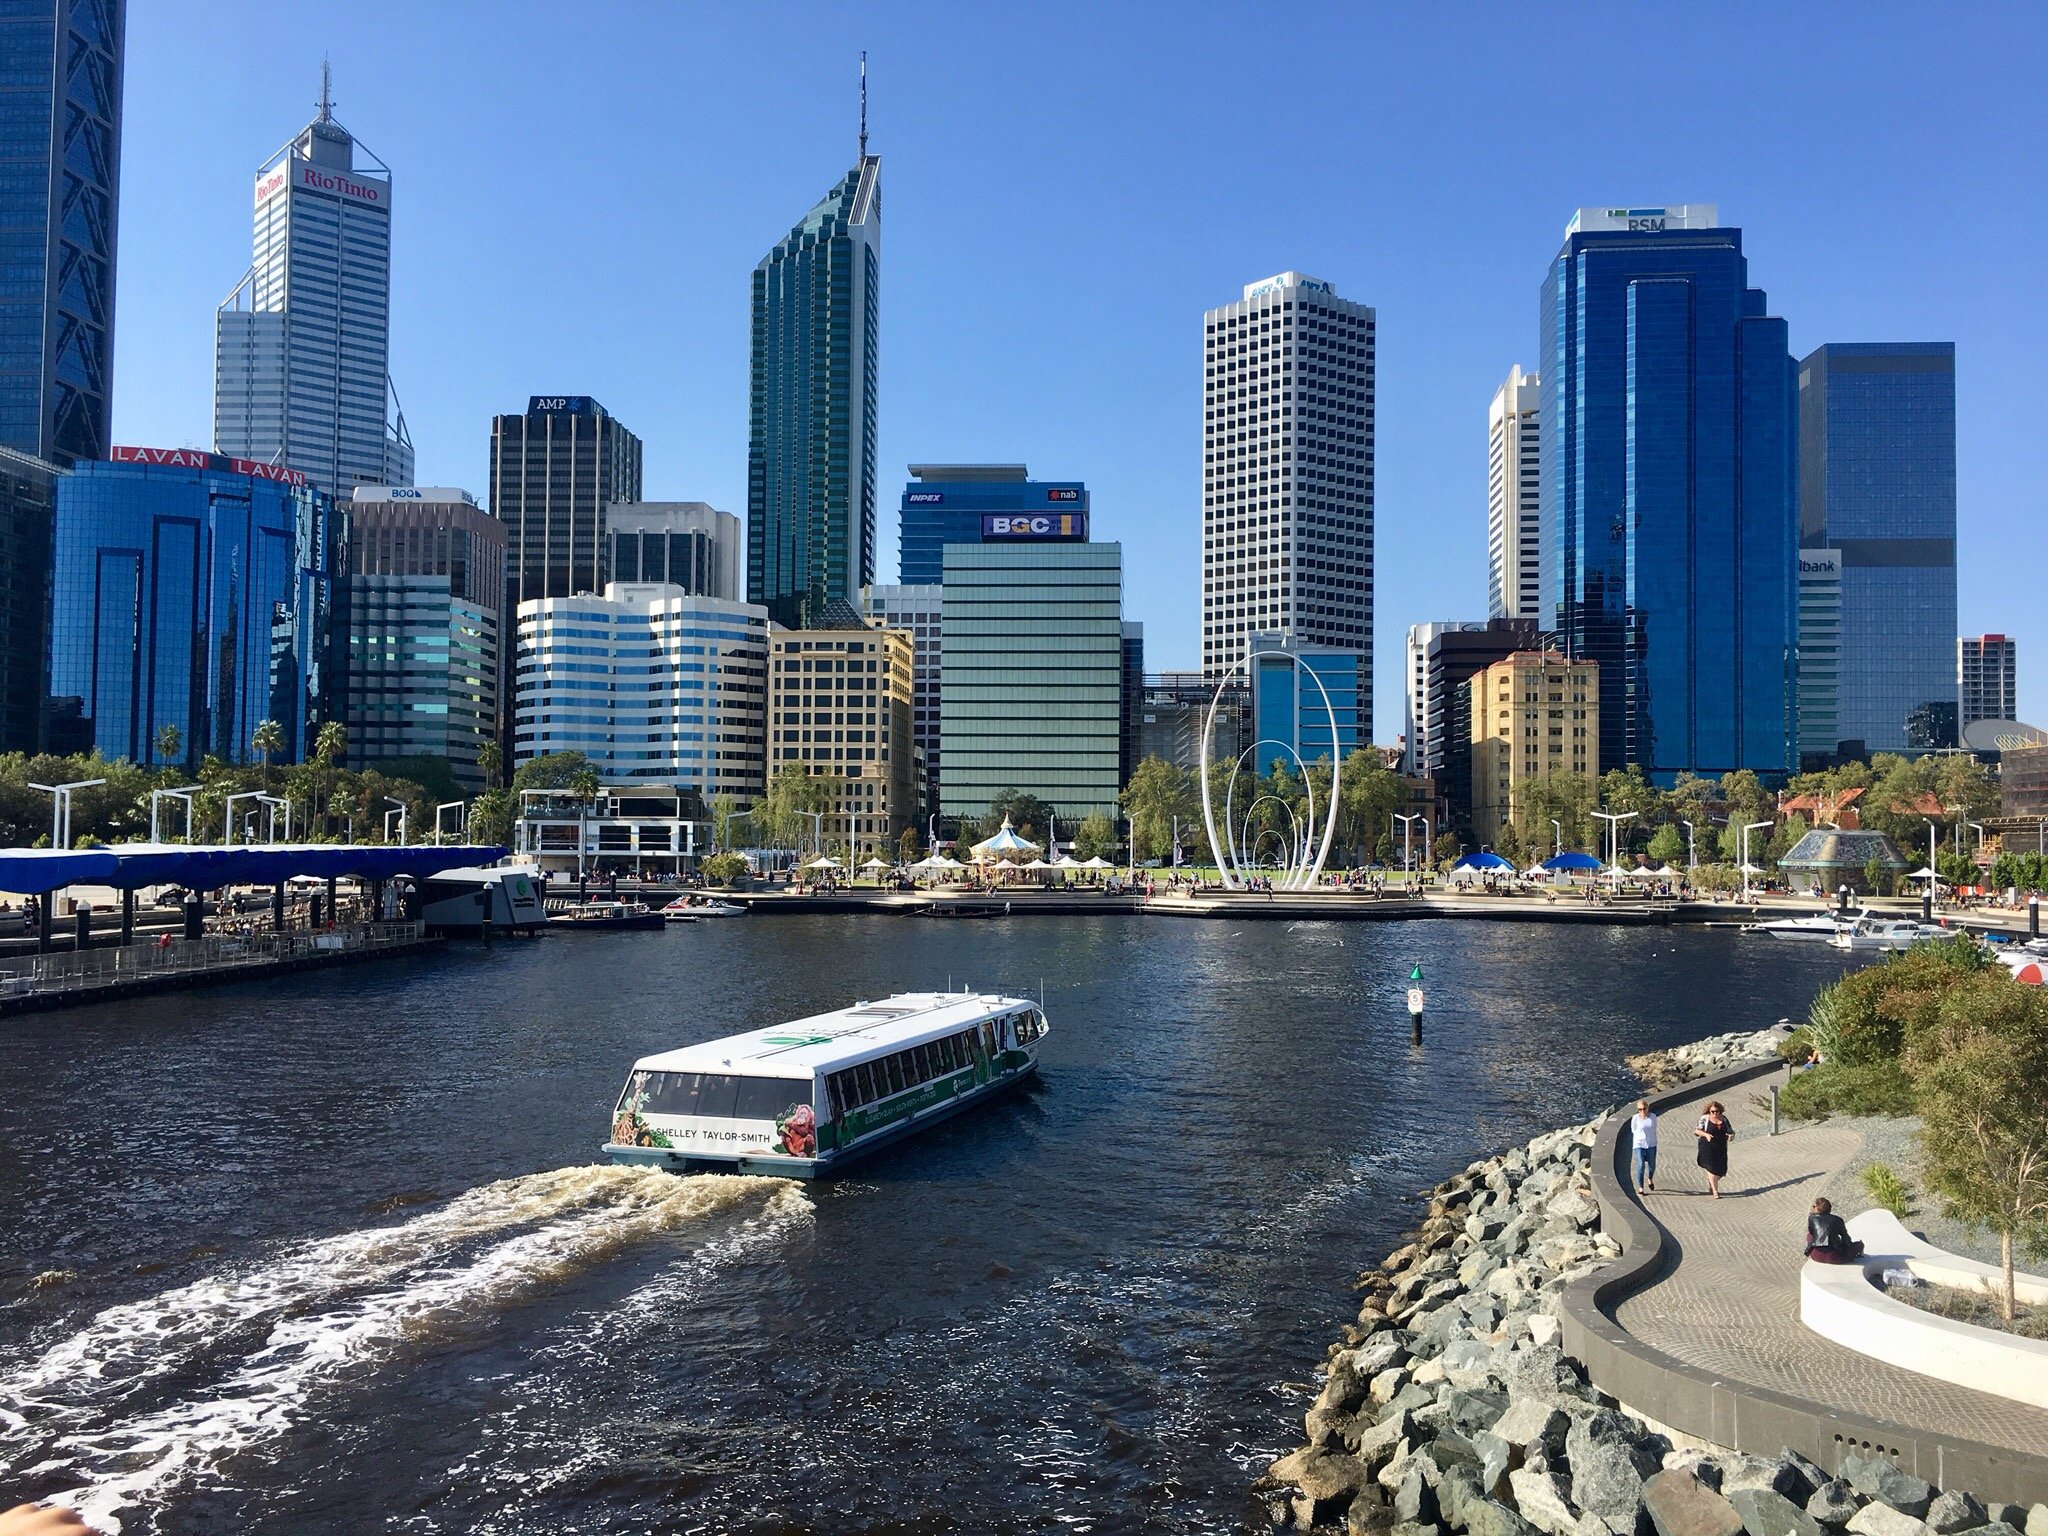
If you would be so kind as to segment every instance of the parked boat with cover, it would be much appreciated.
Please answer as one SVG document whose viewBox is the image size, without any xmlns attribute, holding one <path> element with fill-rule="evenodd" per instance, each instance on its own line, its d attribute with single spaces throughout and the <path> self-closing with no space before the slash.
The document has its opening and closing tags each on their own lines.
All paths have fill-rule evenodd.
<svg viewBox="0 0 2048 1536">
<path fill-rule="evenodd" d="M 851 1159 L 942 1121 L 1032 1075 L 1047 1026 L 1041 1007 L 1028 1000 L 989 994 L 910 992 L 637 1060 L 618 1102 L 605 1151 L 615 1162 L 653 1165 L 681 1173 L 724 1171 L 812 1178 L 829 1174 Z"/>
</svg>

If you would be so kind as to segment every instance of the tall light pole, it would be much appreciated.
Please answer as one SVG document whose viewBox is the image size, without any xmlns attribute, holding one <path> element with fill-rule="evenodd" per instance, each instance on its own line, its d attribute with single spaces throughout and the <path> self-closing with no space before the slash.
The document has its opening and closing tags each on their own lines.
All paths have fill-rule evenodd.
<svg viewBox="0 0 2048 1536">
<path fill-rule="evenodd" d="M 442 827 L 443 813 L 450 808 L 461 810 L 466 802 L 459 799 L 457 801 L 438 803 L 435 809 L 434 841 L 437 846 L 441 844 L 442 838 Z"/>
<path fill-rule="evenodd" d="M 260 801 L 266 797 L 263 791 L 250 791 L 231 794 L 227 796 L 224 805 L 224 842 L 231 845 L 236 841 L 234 834 L 235 805 L 238 801 L 253 800 Z"/>
<path fill-rule="evenodd" d="M 1757 823 L 1747 824 L 1740 829 L 1740 848 L 1741 870 L 1743 877 L 1743 899 L 1746 903 L 1750 898 L 1750 876 L 1754 868 L 1750 863 L 1747 848 L 1750 831 L 1771 827 L 1775 824 L 1771 821 L 1762 821 Z"/>
<path fill-rule="evenodd" d="M 1632 811 L 1620 813 L 1609 813 L 1594 811 L 1590 813 L 1596 818 L 1606 821 L 1609 825 L 1610 865 L 1619 868 L 1619 854 L 1618 831 L 1620 825 L 1636 818 L 1639 813 Z"/>
<path fill-rule="evenodd" d="M 1986 831 L 1984 825 L 1972 821 L 1966 823 L 1970 828 L 1974 829 L 1977 835 L 1976 853 L 1981 862 Z"/>
<path fill-rule="evenodd" d="M 1394 813 L 1394 818 L 1403 824 L 1403 847 L 1404 873 L 1412 873 L 1413 868 L 1412 855 L 1412 822 L 1427 819 L 1423 813 Z"/>
<path fill-rule="evenodd" d="M 1688 858 L 1688 872 L 1696 871 L 1697 865 L 1695 831 L 1694 824 L 1688 820 L 1681 820 L 1681 824 L 1685 827 L 1687 834 Z"/>
<path fill-rule="evenodd" d="M 264 794 L 259 801 L 269 808 L 268 836 L 271 841 L 276 842 L 276 812 L 279 807 L 283 807 L 285 814 L 285 827 L 284 842 L 290 843 L 292 835 L 292 804 L 289 797 L 276 797 Z"/>
<path fill-rule="evenodd" d="M 1553 858 L 1563 852 L 1562 841 L 1561 821 L 1557 818 L 1550 818 L 1554 831 Z"/>
<path fill-rule="evenodd" d="M 192 832 L 193 795 L 204 786 L 188 786 L 175 789 L 158 789 L 150 791 L 150 809 L 151 843 L 161 842 L 159 827 L 159 812 L 162 799 L 180 798 L 185 802 L 186 822 L 186 839 L 189 844 Z"/>
<path fill-rule="evenodd" d="M 72 794 L 76 789 L 101 785 L 107 782 L 103 777 L 57 785 L 29 784 L 29 788 L 53 793 L 52 848 L 69 849 L 71 841 L 71 814 Z"/>
<path fill-rule="evenodd" d="M 386 803 L 398 807 L 396 813 L 399 819 L 399 841 L 401 846 L 406 846 L 408 834 L 408 814 L 406 802 L 396 797 L 385 797 Z M 387 841 L 390 813 L 386 812 Z"/>
</svg>

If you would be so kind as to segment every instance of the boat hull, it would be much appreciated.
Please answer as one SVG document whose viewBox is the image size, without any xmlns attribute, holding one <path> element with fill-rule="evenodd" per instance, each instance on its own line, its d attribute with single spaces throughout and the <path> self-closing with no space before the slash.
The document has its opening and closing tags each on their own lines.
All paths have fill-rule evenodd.
<svg viewBox="0 0 2048 1536">
<path fill-rule="evenodd" d="M 871 1153 L 948 1120 L 964 1110 L 1011 1091 L 1038 1071 L 1035 1057 L 1027 1065 L 865 1137 L 850 1146 L 808 1159 L 768 1153 L 719 1153 L 685 1149 L 604 1144 L 601 1150 L 615 1163 L 659 1167 L 678 1174 L 727 1173 L 781 1177 L 810 1180 L 830 1177 Z"/>
<path fill-rule="evenodd" d="M 665 918 L 657 912 L 622 918 L 582 919 L 556 917 L 548 919 L 547 928 L 552 931 L 580 932 L 637 931 L 660 929 L 665 926 Z"/>
</svg>

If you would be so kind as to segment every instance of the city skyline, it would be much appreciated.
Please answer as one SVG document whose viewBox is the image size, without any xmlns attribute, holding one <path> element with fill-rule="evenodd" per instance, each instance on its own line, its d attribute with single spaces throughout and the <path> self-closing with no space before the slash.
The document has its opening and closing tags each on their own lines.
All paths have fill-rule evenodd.
<svg viewBox="0 0 2048 1536">
<path fill-rule="evenodd" d="M 393 372 L 405 380 L 422 480 L 481 487 L 485 418 L 536 389 L 575 388 L 602 397 L 649 442 L 648 495 L 744 506 L 746 276 L 762 249 L 844 164 L 854 136 L 854 54 L 872 49 L 874 145 L 892 160 L 891 304 L 883 306 L 879 474 L 927 459 L 1046 461 L 1096 488 L 1096 537 L 1131 542 L 1126 616 L 1146 623 L 1151 667 L 1191 668 L 1199 651 L 1200 365 L 1188 339 L 1193 315 L 1262 270 L 1313 270 L 1381 315 L 1376 713 L 1386 740 L 1396 727 L 1402 657 L 1383 637 L 1439 614 L 1480 617 L 1485 599 L 1485 400 L 1510 365 L 1534 358 L 1533 293 L 1572 206 L 1601 201 L 1717 200 L 1756 261 L 1799 354 L 1836 340 L 1956 341 L 1962 629 L 2044 639 L 2018 563 L 1996 558 L 1996 541 L 2022 539 L 2041 484 L 2041 446 L 2022 430 L 2016 382 L 2040 317 L 1982 297 L 2014 284 L 2036 198 L 2012 193 L 2017 214 L 1951 241 L 1949 209 L 1991 190 L 2007 165 L 1908 152 L 1906 127 L 1857 119 L 1868 135 L 1791 165 L 1698 91 L 1632 105 L 1629 148 L 1606 147 L 1596 127 L 1609 106 L 1582 107 L 1572 153 L 1519 180 L 1455 181 L 1479 147 L 1449 133 L 1409 144 L 1398 168 L 1366 164 L 1371 122 L 1333 140 L 1337 173 L 1368 169 L 1367 186 L 1292 172 L 1241 193 L 1200 253 L 1174 251 L 1165 207 L 1198 162 L 1206 185 L 1232 185 L 1234 108 L 1181 142 L 1119 105 L 1085 143 L 1053 121 L 1014 145 L 1014 107 L 982 96 L 949 113 L 959 82 L 932 74 L 937 61 L 996 28 L 822 25 L 782 79 L 736 69 L 676 124 L 687 134 L 744 105 L 763 119 L 762 141 L 724 165 L 637 176 L 639 156 L 566 185 L 546 144 L 526 178 L 466 177 L 505 120 L 420 107 L 420 69 L 455 37 L 440 21 L 388 12 L 350 30 L 356 39 L 413 43 L 388 69 L 338 49 L 335 111 L 404 171 L 409 194 L 393 235 Z M 314 98 L 319 60 L 311 44 L 303 61 L 265 53 L 181 154 L 173 222 L 154 142 L 128 135 L 117 441 L 204 443 L 209 351 L 203 341 L 226 241 L 247 239 L 245 168 Z M 598 137 L 635 131 L 630 89 L 595 94 L 599 61 L 494 41 L 491 56 Z M 207 76 L 239 56 L 231 27 L 210 28 L 204 58 L 156 17 L 132 17 L 128 124 L 162 116 L 176 70 Z M 1471 46 L 1430 103 L 1401 86 L 1366 116 L 1430 121 L 1505 69 L 1506 44 L 1393 26 L 1389 45 L 1416 61 Z M 600 241 L 527 226 L 533 182 L 565 201 L 547 219 L 563 231 L 624 175 L 635 195 Z M 1787 109 L 1808 134 L 1876 62 L 1872 49 L 1843 34 L 1841 80 Z M 996 257 L 971 234 L 1026 203 L 1042 249 Z M 1082 92 L 1104 81 L 1125 16 L 1073 61 L 1055 91 Z M 559 305 L 535 302 L 537 269 L 567 259 L 601 279 Z M 703 46 L 744 59 L 758 46 L 735 13 L 705 12 Z M 1855 243 L 1825 233 L 1881 177 L 1889 200 Z M 514 290 L 531 306 L 520 338 L 497 337 L 476 316 Z M 215 275 L 197 320 L 166 297 L 194 269 Z M 1701 37 L 1702 59 L 1735 68 L 1736 27 Z M 1445 269 L 1422 273 L 1402 242 L 1422 226 Z M 2016 118 L 1969 141 L 2019 143 L 2039 130 Z M 883 517 L 875 565 L 883 579 L 894 568 L 894 519 Z M 1928 35 L 1930 80 L 1966 50 Z M 1299 100 L 1277 110 L 1306 126 L 1334 106 Z M 1960 109 L 1981 119 L 1998 93 L 1972 89 Z M 1593 57 L 1601 46 L 1590 22 L 1567 37 Z M 1720 137 L 1672 125 L 1701 112 Z M 689 252 L 662 237 L 670 223 L 691 231 Z M 1169 40 L 1161 79 L 1187 60 Z M 1136 94 L 1156 108 L 1160 80 Z"/>
</svg>

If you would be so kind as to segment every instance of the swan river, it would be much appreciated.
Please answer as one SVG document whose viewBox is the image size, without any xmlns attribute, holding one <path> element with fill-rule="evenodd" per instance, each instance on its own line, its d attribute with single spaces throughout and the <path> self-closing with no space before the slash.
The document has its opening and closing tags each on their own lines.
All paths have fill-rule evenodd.
<svg viewBox="0 0 2048 1536">
<path fill-rule="evenodd" d="M 1420 1216 L 1416 1194 L 1481 1156 L 1632 1094 L 1623 1055 L 1799 1014 L 1844 962 L 1833 949 L 1706 931 L 1444 921 L 1344 924 L 1111 916 L 933 923 L 892 916 L 758 916 L 649 933 L 551 936 L 0 1022 L 0 1502 L 61 1495 L 124 1533 L 1243 1532 L 1260 1516 L 1246 1489 L 1268 1459 L 1298 1444 L 1306 1383 L 1355 1305 L 1350 1287 Z M 596 1152 L 634 1056 L 887 994 L 950 984 L 1043 995 L 1050 1024 L 1039 1081 L 816 1185 L 605 1167 Z M 1412 1049 L 1404 996 L 1417 963 L 1429 997 L 1426 1044 Z"/>
</svg>

